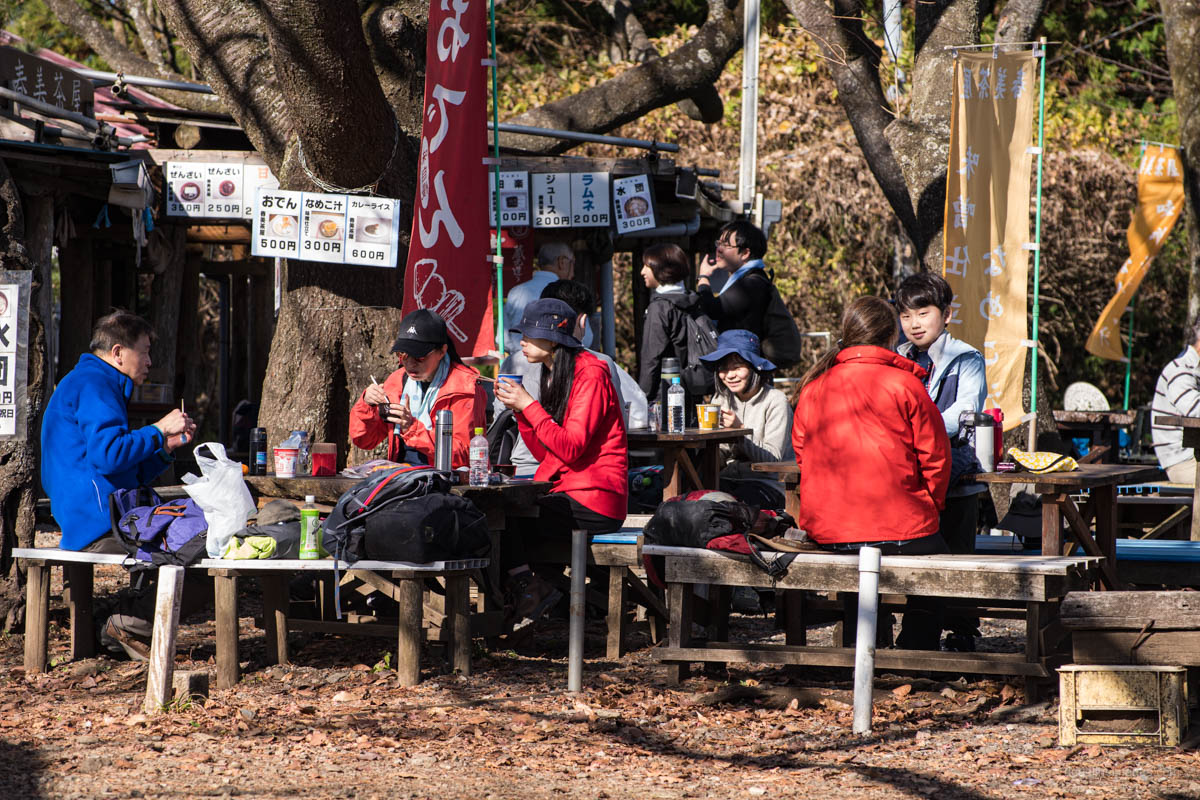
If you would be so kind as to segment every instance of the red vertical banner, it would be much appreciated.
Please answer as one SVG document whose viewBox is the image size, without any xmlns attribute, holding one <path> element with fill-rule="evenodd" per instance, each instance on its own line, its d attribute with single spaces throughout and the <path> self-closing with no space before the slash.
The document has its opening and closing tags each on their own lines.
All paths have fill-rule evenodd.
<svg viewBox="0 0 1200 800">
<path fill-rule="evenodd" d="M 489 238 L 486 120 L 486 72 L 481 63 L 487 56 L 486 0 L 430 0 L 424 111 L 412 232 L 406 271 L 404 314 L 421 307 L 432 310 L 443 317 L 460 355 L 483 355 L 494 349 L 492 299 L 494 282 L 488 248 Z"/>
</svg>

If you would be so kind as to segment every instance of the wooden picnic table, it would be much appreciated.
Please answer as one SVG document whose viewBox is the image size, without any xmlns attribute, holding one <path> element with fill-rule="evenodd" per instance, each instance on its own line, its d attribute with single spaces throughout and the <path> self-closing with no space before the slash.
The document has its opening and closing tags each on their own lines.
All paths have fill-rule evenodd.
<svg viewBox="0 0 1200 800">
<path fill-rule="evenodd" d="M 1101 445 L 1110 448 L 1103 455 L 1104 463 L 1117 463 L 1119 459 L 1119 430 L 1136 424 L 1137 410 L 1095 411 L 1072 411 L 1059 409 L 1053 411 L 1054 420 L 1061 432 L 1065 433 L 1067 438 L 1076 433 L 1088 435 L 1092 446 Z"/>
<path fill-rule="evenodd" d="M 748 428 L 719 428 L 711 430 L 689 428 L 680 433 L 673 433 L 665 430 L 633 429 L 626 432 L 629 447 L 655 448 L 663 450 L 665 481 L 663 498 L 675 497 L 688 491 L 687 484 L 696 489 L 717 489 L 719 485 L 719 473 L 721 469 L 720 444 L 733 443 L 754 432 Z M 688 450 L 700 450 L 697 461 L 693 459 Z"/>
<path fill-rule="evenodd" d="M 547 493 L 553 484 L 544 481 L 518 480 L 503 484 L 484 486 L 455 485 L 451 491 L 472 501 L 486 517 L 491 540 L 490 563 L 487 569 L 491 585 L 498 588 L 501 584 L 500 555 L 504 531 L 516 521 L 533 519 L 538 516 L 537 499 Z M 345 476 L 303 476 L 283 478 L 268 474 L 244 476 L 249 488 L 257 501 L 273 498 L 301 501 L 311 494 L 317 503 L 335 504 L 342 494 L 364 479 Z M 503 625 L 502 600 L 488 593 L 480 591 L 481 605 L 474 623 L 477 632 L 488 637 L 499 636 Z M 321 610 L 325 618 L 333 616 L 332 599 L 322 587 Z M 329 619 L 322 619 L 323 624 L 333 624 Z"/>
<path fill-rule="evenodd" d="M 1154 424 L 1161 425 L 1177 426 L 1183 428 L 1183 435 L 1182 444 L 1193 449 L 1200 448 L 1200 417 L 1193 417 L 1174 415 L 1156 415 L 1154 419 Z M 1200 497 L 1200 491 L 1195 491 L 1195 489 L 1200 489 L 1200 470 L 1197 470 L 1194 490 L 1190 536 L 1191 541 L 1200 541 L 1200 506 L 1196 505 Z"/>
<path fill-rule="evenodd" d="M 1120 587 L 1115 568 L 1115 544 L 1118 530 L 1117 485 L 1144 483 L 1156 479 L 1160 473 L 1157 467 L 1116 464 L 1079 464 L 1075 471 L 1034 474 L 1025 471 L 1004 473 L 994 472 L 976 474 L 975 479 L 978 483 L 995 484 L 1030 483 L 1042 498 L 1042 554 L 1047 555 L 1064 555 L 1062 518 L 1067 520 L 1067 530 L 1081 547 L 1086 555 L 1104 557 L 1101 567 L 1101 576 L 1105 585 L 1113 589 Z M 1089 500 L 1081 511 L 1070 494 L 1089 490 Z M 1094 538 L 1088 522 L 1094 515 L 1096 531 Z"/>
<path fill-rule="evenodd" d="M 798 519 L 800 505 L 799 486 L 800 469 L 796 461 L 769 462 L 757 462 L 751 464 L 751 471 L 777 474 L 784 487 L 785 503 L 785 511 L 794 519 Z"/>
</svg>

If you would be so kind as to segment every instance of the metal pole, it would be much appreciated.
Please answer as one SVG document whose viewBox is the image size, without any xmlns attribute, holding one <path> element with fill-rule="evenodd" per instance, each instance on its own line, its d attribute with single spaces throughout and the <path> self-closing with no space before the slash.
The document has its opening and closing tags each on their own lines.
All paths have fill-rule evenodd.
<svg viewBox="0 0 1200 800">
<path fill-rule="evenodd" d="M 1040 285 L 1040 252 L 1042 209 L 1045 93 L 1046 40 L 1042 37 L 1034 54 L 1040 61 L 1037 161 L 1037 182 L 1034 245 L 1034 266 L 1032 332 L 1032 359 L 1030 391 L 1030 409 L 1029 450 L 1036 450 L 1037 430 L 1037 393 Z"/>
<path fill-rule="evenodd" d="M 206 84 L 201 84 L 165 79 L 86 69 L 73 68 L 73 71 L 94 81 L 112 83 L 120 82 L 126 85 L 168 89 L 206 94 L 216 94 L 214 90 Z"/>
<path fill-rule="evenodd" d="M 743 212 L 752 207 L 755 200 L 756 178 L 756 146 L 757 118 L 760 21 L 760 0 L 747 0 L 744 4 L 744 35 L 743 58 L 740 161 L 739 176 L 739 199 Z"/>
<path fill-rule="evenodd" d="M 615 321 L 613 264 L 611 257 L 600 268 L 601 311 L 602 317 L 602 346 L 603 352 L 611 358 L 615 358 Z"/>
<path fill-rule="evenodd" d="M 585 589 L 588 543 L 588 534 L 586 530 L 572 530 L 570 590 L 568 669 L 568 693 L 579 693 L 582 688 L 582 678 L 585 614 Z"/>
<path fill-rule="evenodd" d="M 1128 339 L 1126 358 L 1126 367 L 1124 383 L 1124 399 L 1123 408 L 1127 411 L 1130 406 L 1130 392 L 1133 350 L 1134 328 L 1134 297 L 1130 298 L 1128 310 L 1129 316 Z"/>
<path fill-rule="evenodd" d="M 878 611 L 878 586 L 881 557 L 880 549 L 873 547 L 864 547 L 859 550 L 859 585 L 855 658 L 853 707 L 853 733 L 869 733 L 871 729 L 873 681 Z"/>
<path fill-rule="evenodd" d="M 495 191 L 493 195 L 493 207 L 496 219 L 494 260 L 496 292 L 495 301 L 495 318 L 497 322 L 494 330 L 495 334 L 496 349 L 503 359 L 505 352 L 504 344 L 506 328 L 504 317 L 504 289 L 502 239 L 502 222 L 499 196 L 500 184 L 500 165 L 499 136 L 493 134 L 493 174 L 495 185 Z M 499 127 L 498 108 L 498 70 L 495 15 L 495 0 L 489 0 L 489 16 L 491 64 L 492 119 L 491 126 L 494 130 Z"/>
</svg>

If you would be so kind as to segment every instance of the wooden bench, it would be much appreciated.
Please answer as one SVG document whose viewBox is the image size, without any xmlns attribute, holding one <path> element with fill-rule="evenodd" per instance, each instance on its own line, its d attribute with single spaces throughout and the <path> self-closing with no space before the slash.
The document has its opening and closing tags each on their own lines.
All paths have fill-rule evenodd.
<svg viewBox="0 0 1200 800">
<path fill-rule="evenodd" d="M 1062 624 L 1071 631 L 1074 661 L 1079 664 L 1131 664 L 1200 667 L 1200 594 L 1190 591 L 1138 591 L 1128 592 L 1073 593 L 1064 599 L 1061 609 Z"/>
<path fill-rule="evenodd" d="M 805 645 L 803 591 L 858 592 L 858 555 L 829 553 L 798 553 L 783 576 L 774 580 L 742 555 L 701 549 L 643 545 L 643 554 L 663 557 L 670 615 L 668 645 L 655 651 L 653 657 L 668 666 L 668 680 L 675 684 L 687 676 L 690 662 L 758 662 L 819 666 L 852 667 L 855 659 L 854 647 L 814 647 Z M 1058 602 L 1070 591 L 1086 590 L 1099 570 L 1099 559 L 1093 557 L 932 555 L 928 556 L 883 556 L 879 580 L 880 594 L 916 595 L 1004 602 L 1024 606 L 1027 629 L 1025 654 L 940 652 L 887 649 L 876 652 L 876 669 L 999 674 L 1025 676 L 1030 692 L 1036 692 L 1035 681 L 1053 676 L 1054 652 L 1064 635 L 1056 620 Z M 782 591 L 788 604 L 787 644 L 775 646 L 729 642 L 727 620 L 718 619 L 710 631 L 713 640 L 701 645 L 691 644 L 693 585 L 721 587 L 718 594 L 727 594 L 727 587 L 741 586 Z M 785 554 L 766 553 L 768 561 Z"/>
<path fill-rule="evenodd" d="M 445 579 L 447 623 L 442 630 L 452 668 L 469 675 L 471 647 L 468 600 L 468 578 L 477 570 L 488 567 L 487 558 L 424 564 L 374 561 L 342 562 L 335 565 L 343 573 L 375 576 L 380 585 L 392 587 L 391 594 L 400 606 L 396 668 L 402 686 L 419 683 L 424 582 L 432 578 Z M 230 688 L 240 680 L 236 579 L 240 576 L 257 576 L 261 581 L 268 657 L 273 663 L 288 664 L 288 579 L 299 572 L 334 573 L 334 560 L 241 560 L 203 559 L 187 569 L 203 569 L 214 578 L 217 678 L 219 688 Z M 87 553 L 50 548 L 15 548 L 12 556 L 25 562 L 28 568 L 25 661 L 26 673 L 45 672 L 47 665 L 49 567 L 62 566 L 70 587 L 68 597 L 73 659 L 94 655 L 92 612 L 93 567 L 99 564 L 130 566 L 139 563 L 126 556 Z"/>
<path fill-rule="evenodd" d="M 1117 574 L 1122 583 L 1145 586 L 1165 586 L 1200 587 L 1200 541 L 1148 539 L 1118 539 L 1115 543 Z M 976 536 L 976 549 L 978 554 L 1012 554 L 1031 555 L 1038 551 L 1026 549 L 1020 538 L 1013 536 Z"/>
</svg>

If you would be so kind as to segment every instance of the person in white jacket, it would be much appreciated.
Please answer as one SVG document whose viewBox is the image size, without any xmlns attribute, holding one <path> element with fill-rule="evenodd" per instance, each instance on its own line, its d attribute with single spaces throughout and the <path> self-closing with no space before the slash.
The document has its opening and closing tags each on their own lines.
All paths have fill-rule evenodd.
<svg viewBox="0 0 1200 800">
<path fill-rule="evenodd" d="M 761 508 L 783 509 L 785 499 L 782 485 L 768 473 L 751 471 L 752 463 L 794 460 L 791 438 L 793 413 L 785 394 L 770 384 L 769 377 L 776 365 L 761 355 L 759 338 L 749 330 L 737 329 L 720 333 L 715 351 L 699 358 L 714 370 L 717 379 L 714 403 L 720 408 L 720 425 L 727 428 L 748 427 L 752 433 L 733 443 L 720 446 L 726 462 L 720 474 L 720 488 L 745 502 Z"/>
</svg>

